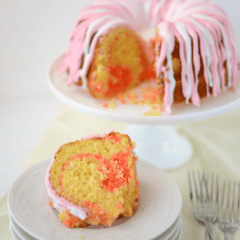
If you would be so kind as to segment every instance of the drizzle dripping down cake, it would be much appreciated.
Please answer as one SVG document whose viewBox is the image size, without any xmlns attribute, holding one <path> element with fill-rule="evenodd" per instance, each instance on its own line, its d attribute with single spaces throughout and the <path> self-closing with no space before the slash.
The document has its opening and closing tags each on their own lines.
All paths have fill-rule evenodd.
<svg viewBox="0 0 240 240">
<path fill-rule="evenodd" d="M 200 106 L 200 98 L 209 97 L 212 93 L 215 97 L 220 92 L 236 85 L 238 78 L 238 69 L 239 55 L 236 48 L 236 44 L 233 30 L 227 15 L 223 9 L 215 3 L 207 0 L 102 0 L 94 2 L 86 8 L 82 9 L 71 36 L 69 46 L 61 66 L 60 73 L 67 72 L 69 76 L 67 84 L 77 84 L 90 91 L 91 95 L 96 98 L 109 99 L 119 93 L 135 87 L 141 83 L 152 80 L 158 84 L 159 94 L 163 102 L 166 114 L 171 114 L 171 104 L 181 102 L 192 103 L 196 106 Z"/>
</svg>

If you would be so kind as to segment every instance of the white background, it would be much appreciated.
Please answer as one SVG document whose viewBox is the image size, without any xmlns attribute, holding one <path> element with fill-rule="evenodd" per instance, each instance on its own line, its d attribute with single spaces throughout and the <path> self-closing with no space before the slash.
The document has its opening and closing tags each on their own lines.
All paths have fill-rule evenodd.
<svg viewBox="0 0 240 240">
<path fill-rule="evenodd" d="M 54 98 L 47 85 L 47 71 L 50 64 L 56 57 L 65 51 L 68 45 L 68 40 L 78 15 L 80 9 L 93 1 L 79 0 L 43 0 L 39 1 L 25 0 L 0 0 L 0 111 L 0 199 L 25 166 L 29 155 L 40 142 L 53 118 L 60 109 L 61 103 Z M 240 1 L 226 0 L 217 0 L 217 2 L 225 9 L 229 16 L 235 31 L 238 46 L 240 51 L 240 15 L 239 11 L 240 7 Z"/>
</svg>

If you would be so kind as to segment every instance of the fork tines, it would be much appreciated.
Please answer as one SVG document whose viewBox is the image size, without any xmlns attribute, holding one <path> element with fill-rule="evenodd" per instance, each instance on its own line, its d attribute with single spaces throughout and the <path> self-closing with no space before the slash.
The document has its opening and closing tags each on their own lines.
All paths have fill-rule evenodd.
<svg viewBox="0 0 240 240">
<path fill-rule="evenodd" d="M 240 209 L 240 183 L 237 183 L 236 181 L 232 183 L 231 181 L 224 181 L 223 187 L 221 195 L 221 201 L 220 206 L 221 212 L 220 210 L 219 217 L 222 219 L 229 220 L 233 220 L 234 218 L 237 222 Z M 226 189 L 227 186 L 227 191 Z"/>
<path fill-rule="evenodd" d="M 213 203 L 218 204 L 219 202 L 219 180 L 218 175 L 210 174 L 204 172 L 204 171 L 200 172 L 200 170 L 194 171 L 196 170 L 191 170 L 193 171 L 188 171 L 188 176 L 189 188 L 190 198 L 193 204 L 194 203 Z"/>
</svg>

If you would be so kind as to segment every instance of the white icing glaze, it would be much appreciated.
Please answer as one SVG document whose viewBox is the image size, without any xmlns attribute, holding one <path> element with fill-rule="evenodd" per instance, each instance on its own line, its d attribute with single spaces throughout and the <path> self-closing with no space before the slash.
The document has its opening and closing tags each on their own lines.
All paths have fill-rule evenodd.
<svg viewBox="0 0 240 240">
<path fill-rule="evenodd" d="M 103 0 L 95 2 L 89 6 L 81 10 L 79 18 L 72 33 L 69 47 L 64 60 L 61 65 L 60 74 L 69 70 L 69 77 L 68 84 L 77 83 L 80 77 L 83 83 L 82 87 L 87 90 L 87 73 L 92 61 L 97 43 L 100 36 L 106 34 L 110 29 L 125 25 L 138 32 L 142 31 L 149 28 L 157 28 L 162 39 L 160 55 L 156 58 L 156 68 L 157 77 L 162 71 L 164 74 L 164 78 L 169 79 L 170 83 L 165 81 L 165 89 L 164 104 L 166 113 L 170 114 L 176 82 L 174 76 L 172 60 L 172 52 L 174 48 L 175 36 L 180 44 L 180 57 L 182 64 L 182 71 L 181 75 L 182 87 L 182 91 L 187 103 L 191 99 L 194 105 L 199 106 L 200 102 L 200 98 L 198 92 L 198 74 L 200 70 L 200 59 L 202 59 L 204 70 L 204 76 L 206 83 L 208 97 L 211 87 L 214 95 L 228 87 L 235 86 L 238 78 L 238 71 L 239 55 L 236 48 L 236 44 L 234 34 L 225 11 L 218 5 L 207 0 L 110 0 Z M 225 82 L 225 73 L 224 64 L 226 63 L 228 75 L 228 82 L 226 86 Z M 163 63 L 166 58 L 168 61 L 168 65 L 164 67 Z M 79 70 L 83 56 L 84 57 L 83 66 Z M 198 42 L 201 44 L 199 49 Z"/>
<path fill-rule="evenodd" d="M 159 29 L 159 35 L 163 37 L 162 24 L 169 24 L 167 31 L 172 32 L 179 41 L 183 38 L 185 42 L 179 45 L 185 45 L 184 54 L 180 51 L 180 56 L 182 64 L 182 70 L 187 79 L 187 84 L 183 78 L 182 83 L 183 94 L 186 98 L 186 103 L 191 99 L 194 105 L 199 106 L 200 102 L 200 98 L 198 94 L 198 84 L 199 82 L 198 75 L 200 68 L 200 55 L 202 59 L 204 68 L 204 75 L 207 86 L 207 94 L 209 97 L 209 87 L 212 87 L 214 97 L 222 89 L 235 85 L 237 81 L 237 66 L 239 60 L 234 39 L 229 36 L 234 35 L 226 13 L 216 4 L 209 1 L 199 0 L 153 0 L 152 5 L 149 10 L 152 19 Z M 163 62 L 165 58 L 169 59 L 169 52 L 164 50 L 164 48 L 168 49 L 174 39 L 170 38 L 162 37 L 160 56 L 157 59 L 157 74 L 163 72 L 165 78 L 169 78 L 170 82 L 174 85 L 173 80 L 168 76 L 171 71 L 171 65 L 168 61 L 169 72 L 163 71 Z M 169 109 L 172 104 L 173 90 L 168 87 L 168 83 L 165 83 L 165 91 L 164 102 L 166 113 L 170 113 Z M 225 70 L 223 66 L 225 61 L 227 66 L 228 74 L 228 83 L 225 87 Z M 198 38 L 200 42 L 200 49 L 198 46 Z M 195 69 L 195 76 L 193 69 L 193 64 Z M 178 33 L 176 35 L 176 29 Z M 182 78 L 184 77 L 182 73 Z M 220 43 L 221 45 L 219 50 Z"/>
</svg>

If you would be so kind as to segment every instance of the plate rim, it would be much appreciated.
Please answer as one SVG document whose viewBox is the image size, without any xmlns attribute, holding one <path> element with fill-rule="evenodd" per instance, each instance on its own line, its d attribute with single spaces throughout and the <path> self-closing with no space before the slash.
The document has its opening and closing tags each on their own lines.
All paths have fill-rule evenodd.
<svg viewBox="0 0 240 240">
<path fill-rule="evenodd" d="M 152 116 L 150 117 L 146 116 L 142 116 L 126 115 L 114 112 L 108 112 L 103 109 L 94 108 L 90 106 L 85 105 L 67 96 L 55 87 L 51 78 L 51 76 L 55 70 L 56 71 L 59 65 L 61 60 L 64 56 L 64 54 L 59 55 L 50 65 L 48 69 L 47 76 L 47 82 L 51 90 L 55 96 L 62 102 L 68 106 L 82 113 L 107 120 L 136 124 L 145 124 L 152 125 L 171 124 L 192 122 L 210 119 L 227 113 L 232 111 L 240 107 L 240 98 L 234 100 L 224 105 L 213 108 L 203 111 L 190 113 L 174 114 L 167 116 Z M 218 94 L 223 94 L 228 91 L 223 91 Z M 240 82 L 238 87 L 240 90 Z M 215 98 L 212 95 L 211 98 Z M 220 95 L 219 99 L 222 97 Z"/>
<path fill-rule="evenodd" d="M 10 225 L 10 232 L 11 232 L 11 234 L 14 240 L 21 240 L 21 238 L 17 234 L 12 225 Z M 16 237 L 18 237 L 16 238 Z M 17 239 L 17 238 L 19 238 Z"/>
<path fill-rule="evenodd" d="M 21 230 L 21 227 L 18 225 L 16 224 L 11 215 L 9 215 L 9 219 L 10 225 L 14 231 L 18 236 L 19 237 L 22 239 L 24 239 L 28 240 L 28 235 L 26 239 L 24 236 L 22 236 L 21 232 L 19 233 L 19 229 L 17 229 L 17 227 L 20 228 L 20 232 L 21 231 L 24 231 L 25 234 L 25 232 L 22 228 Z M 28 234 L 32 239 L 29 240 L 35 240 L 34 237 L 27 233 L 26 234 Z"/>
<path fill-rule="evenodd" d="M 179 231 L 179 230 L 182 225 L 181 219 L 181 215 L 179 215 L 176 222 L 175 221 L 176 225 L 175 224 L 174 228 L 171 232 L 166 235 L 165 235 L 167 231 L 166 231 L 154 239 L 155 240 L 155 239 L 158 240 L 163 240 L 163 236 L 164 238 L 164 240 L 166 239 L 170 239 L 175 232 L 178 231 Z M 173 226 L 172 224 L 171 228 Z"/>
<path fill-rule="evenodd" d="M 35 238 L 40 239 L 44 239 L 31 232 L 31 230 L 28 225 L 27 229 L 22 225 L 20 220 L 18 220 L 11 210 L 10 203 L 11 198 L 12 194 L 14 197 L 14 191 L 13 191 L 15 186 L 20 180 L 25 178 L 32 171 L 38 168 L 40 166 L 38 165 L 45 166 L 46 164 L 46 168 L 48 166 L 52 158 L 48 158 L 50 159 L 45 160 L 33 165 L 31 165 L 20 175 L 18 177 L 12 185 L 9 191 L 7 199 L 7 203 L 9 211 L 9 213 L 13 219 L 20 227 L 22 229 L 27 233 Z M 160 174 L 164 176 L 165 180 L 167 177 L 167 180 L 171 182 L 169 183 L 174 186 L 174 191 L 178 196 L 178 201 L 175 202 L 177 210 L 177 214 L 173 215 L 176 217 L 170 219 L 168 225 L 165 225 L 165 228 L 162 228 L 162 231 L 156 236 L 154 238 L 159 236 L 163 234 L 169 229 L 169 227 L 173 225 L 173 224 L 176 220 L 181 214 L 182 202 L 182 198 L 180 190 L 174 180 L 165 172 L 156 166 L 143 160 L 138 160 L 138 162 L 142 162 L 142 164 L 148 164 L 155 168 Z"/>
<path fill-rule="evenodd" d="M 173 230 L 165 236 L 164 237 L 168 239 L 170 239 L 175 232 L 178 231 L 178 235 L 180 231 L 181 227 L 182 229 L 182 224 L 181 217 L 180 214 L 177 219 L 174 223 L 170 228 L 174 227 L 173 228 Z M 23 236 L 19 235 L 19 234 L 19 230 L 17 231 L 16 230 L 16 224 L 19 229 L 20 228 L 20 231 L 22 231 L 27 234 L 31 237 L 30 240 L 35 238 L 26 232 L 19 226 L 17 224 L 17 223 L 16 223 L 11 215 L 9 215 L 10 223 L 10 224 L 13 228 L 15 231 L 15 233 L 18 233 L 18 234 L 21 238 Z M 159 240 L 162 240 L 163 235 L 169 230 L 165 230 L 167 231 L 165 232 L 161 235 L 153 239 Z"/>
</svg>

